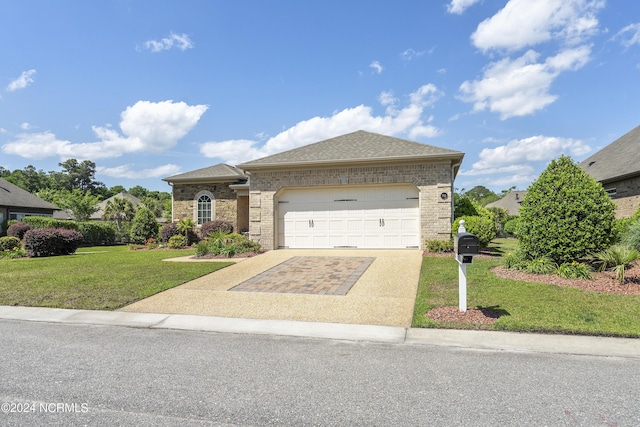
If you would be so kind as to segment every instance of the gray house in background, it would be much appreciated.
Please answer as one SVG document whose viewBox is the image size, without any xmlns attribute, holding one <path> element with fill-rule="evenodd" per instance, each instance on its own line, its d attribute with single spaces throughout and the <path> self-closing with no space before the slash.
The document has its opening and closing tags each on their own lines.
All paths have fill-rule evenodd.
<svg viewBox="0 0 640 427">
<path fill-rule="evenodd" d="M 490 203 L 485 206 L 487 208 L 496 207 L 505 209 L 511 215 L 518 215 L 519 213 L 520 206 L 527 192 L 525 191 L 511 191 L 502 198 L 494 202 Z"/>
<path fill-rule="evenodd" d="M 615 216 L 619 218 L 631 217 L 638 209 L 640 205 L 640 125 L 580 163 L 579 166 L 601 183 L 617 207 Z"/>
<path fill-rule="evenodd" d="M 26 216 L 53 216 L 54 212 L 61 209 L 43 200 L 21 188 L 3 179 L 0 179 L 0 227 L 3 222 L 9 220 L 20 220 Z"/>
</svg>

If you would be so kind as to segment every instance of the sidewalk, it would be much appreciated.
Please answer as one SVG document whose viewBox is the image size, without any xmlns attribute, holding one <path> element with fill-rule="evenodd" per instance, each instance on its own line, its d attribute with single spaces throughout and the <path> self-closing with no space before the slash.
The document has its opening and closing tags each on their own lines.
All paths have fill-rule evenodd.
<svg viewBox="0 0 640 427">
<path fill-rule="evenodd" d="M 265 320 L 171 314 L 117 312 L 26 307 L 0 306 L 0 319 L 68 324 L 100 325 L 158 329 L 166 329 L 245 334 L 264 334 L 273 335 L 414 345 L 431 345 L 496 351 L 525 352 L 615 357 L 640 359 L 640 339 L 515 333 L 507 332 L 406 328 L 402 327 L 279 320 Z"/>
</svg>

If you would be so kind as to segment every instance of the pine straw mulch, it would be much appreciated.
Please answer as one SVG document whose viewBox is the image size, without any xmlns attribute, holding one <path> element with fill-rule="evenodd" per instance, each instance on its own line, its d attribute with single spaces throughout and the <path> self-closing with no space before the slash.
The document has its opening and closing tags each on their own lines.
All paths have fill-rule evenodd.
<svg viewBox="0 0 640 427">
<path fill-rule="evenodd" d="M 612 271 L 594 272 L 592 280 L 578 279 L 566 279 L 554 274 L 548 275 L 531 274 L 521 271 L 508 269 L 502 266 L 495 267 L 491 270 L 496 276 L 512 280 L 540 283 L 577 288 L 583 290 L 611 294 L 640 295 L 640 265 L 636 264 L 625 271 L 625 279 L 624 284 L 620 284 Z M 465 312 L 460 312 L 457 306 L 435 307 L 424 315 L 436 321 L 442 322 L 471 323 L 475 325 L 486 325 L 494 323 L 501 315 L 498 311 L 480 308 L 470 308 Z M 433 253 L 425 253 L 424 256 L 441 257 L 453 257 L 452 253 L 437 254 Z M 494 258 L 498 255 L 490 252 L 483 252 L 476 258 Z"/>
</svg>

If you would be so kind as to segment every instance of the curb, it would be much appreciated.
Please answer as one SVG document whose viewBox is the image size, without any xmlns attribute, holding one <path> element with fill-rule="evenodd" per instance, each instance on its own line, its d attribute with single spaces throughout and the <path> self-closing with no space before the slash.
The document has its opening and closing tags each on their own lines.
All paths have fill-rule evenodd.
<svg viewBox="0 0 640 427">
<path fill-rule="evenodd" d="M 30 307 L 0 306 L 0 319 L 68 324 L 115 326 L 139 328 L 183 330 L 243 334 L 256 334 L 398 344 L 443 346 L 492 351 L 523 352 L 629 358 L 640 359 L 640 339 L 523 333 L 491 331 L 407 328 L 403 327 L 278 320 L 269 320 L 170 314 L 118 312 Z"/>
</svg>

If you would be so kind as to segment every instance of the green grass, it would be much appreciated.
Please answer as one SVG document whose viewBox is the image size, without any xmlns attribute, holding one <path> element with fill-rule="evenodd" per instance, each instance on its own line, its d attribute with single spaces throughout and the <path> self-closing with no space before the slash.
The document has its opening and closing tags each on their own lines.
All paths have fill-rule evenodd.
<svg viewBox="0 0 640 427">
<path fill-rule="evenodd" d="M 489 259 L 474 259 L 474 263 L 467 267 L 467 306 L 471 308 L 487 308 L 501 313 L 501 317 L 492 325 L 478 326 L 467 323 L 451 323 L 435 322 L 424 315 L 429 309 L 440 306 L 458 306 L 458 265 L 454 258 L 424 257 L 413 319 L 413 327 L 476 328 L 494 330 L 640 337 L 640 296 L 603 294 L 566 287 L 510 280 L 497 277 L 489 269 L 501 264 L 501 258 Z M 504 254 L 515 248 L 512 243 L 497 241 L 499 248 Z"/>
<path fill-rule="evenodd" d="M 0 305 L 34 306 L 62 308 L 104 310 L 115 310 L 136 301 L 181 284 L 222 268 L 230 264 L 223 262 L 179 263 L 162 261 L 162 259 L 195 254 L 195 251 L 175 250 L 133 251 L 123 246 L 81 248 L 75 255 L 43 258 L 27 258 L 15 260 L 0 260 Z"/>
</svg>

